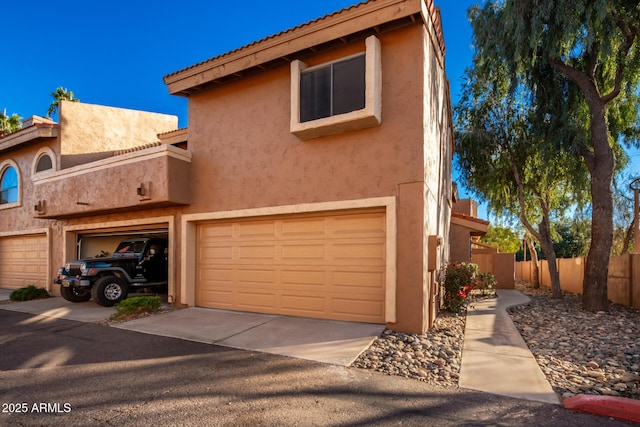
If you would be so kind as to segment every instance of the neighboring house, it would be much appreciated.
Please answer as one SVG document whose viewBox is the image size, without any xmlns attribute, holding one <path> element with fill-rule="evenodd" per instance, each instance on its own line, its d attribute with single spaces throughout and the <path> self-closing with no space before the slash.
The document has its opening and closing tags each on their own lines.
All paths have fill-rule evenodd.
<svg viewBox="0 0 640 427">
<path fill-rule="evenodd" d="M 479 273 L 492 273 L 497 281 L 496 287 L 503 289 L 515 289 L 515 253 L 502 253 L 500 249 L 480 242 L 480 238 L 487 233 L 489 222 L 478 218 L 478 203 L 470 199 L 461 199 L 454 202 L 451 215 L 450 246 L 449 262 L 473 262 L 479 266 Z"/>
<path fill-rule="evenodd" d="M 472 258 L 472 247 L 479 239 L 487 233 L 489 222 L 478 218 L 478 203 L 470 199 L 461 199 L 454 201 L 451 216 L 450 243 L 450 250 L 449 261 L 454 262 L 471 262 Z"/>
<path fill-rule="evenodd" d="M 0 241 L 39 234 L 47 287 L 58 266 L 88 250 L 90 255 L 106 249 L 99 242 L 137 233 L 163 233 L 169 237 L 169 299 L 176 304 L 234 310 L 386 324 L 392 329 L 423 334 L 436 316 L 441 268 L 448 258 L 450 214 L 452 203 L 451 163 L 454 147 L 449 90 L 444 68 L 444 46 L 439 12 L 430 0 L 372 0 L 310 22 L 164 77 L 170 93 L 188 97 L 189 130 L 153 129 L 160 142 L 138 140 L 111 157 L 94 161 L 85 156 L 95 151 L 86 146 L 71 154 L 59 135 L 35 136 L 17 151 L 4 148 L 7 137 L 0 139 L 0 161 L 20 164 L 20 194 L 32 194 L 18 210 L 1 209 Z M 58 166 L 41 178 L 32 173 L 40 147 L 48 144 Z M 63 120 L 68 103 L 61 104 L 61 126 L 47 125 L 61 134 L 71 121 Z M 102 138 L 101 131 L 94 130 L 94 140 Z M 154 146 L 136 150 L 132 148 L 150 143 Z"/>
<path fill-rule="evenodd" d="M 78 257 L 76 247 L 81 245 L 87 233 L 79 230 L 98 229 L 102 235 L 106 216 L 88 217 L 92 215 L 134 210 L 154 205 L 138 197 L 135 189 L 153 179 L 159 183 L 154 200 L 165 198 L 164 203 L 178 204 L 188 202 L 182 195 L 174 200 L 161 194 L 171 165 L 167 165 L 174 151 L 189 159 L 189 152 L 165 144 L 135 153 L 114 156 L 114 150 L 124 150 L 144 144 L 155 145 L 160 143 L 159 133 L 175 130 L 178 122 L 175 116 L 137 111 L 73 102 L 61 101 L 59 108 L 60 125 L 49 119 L 35 116 L 25 119 L 20 130 L 0 138 L 0 181 L 2 188 L 2 199 L 0 203 L 0 287 L 15 288 L 32 284 L 52 289 L 51 282 L 56 270 L 67 260 Z M 184 188 L 189 189 L 188 179 L 178 178 L 184 180 Z"/>
</svg>

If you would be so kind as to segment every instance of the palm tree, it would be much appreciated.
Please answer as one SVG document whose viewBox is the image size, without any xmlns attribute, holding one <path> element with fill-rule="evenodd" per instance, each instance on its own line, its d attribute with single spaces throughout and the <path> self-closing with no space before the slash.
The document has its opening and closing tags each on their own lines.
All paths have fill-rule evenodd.
<svg viewBox="0 0 640 427">
<path fill-rule="evenodd" d="M 22 117 L 14 113 L 10 116 L 8 116 L 5 108 L 4 112 L 0 112 L 0 137 L 11 133 L 21 129 L 21 121 Z"/>
<path fill-rule="evenodd" d="M 58 87 L 55 91 L 50 94 L 54 99 L 51 103 L 47 112 L 47 117 L 51 117 L 51 115 L 57 112 L 59 105 L 60 100 L 66 100 L 74 102 L 79 102 L 80 99 L 74 98 L 74 92 L 62 87 Z"/>
</svg>

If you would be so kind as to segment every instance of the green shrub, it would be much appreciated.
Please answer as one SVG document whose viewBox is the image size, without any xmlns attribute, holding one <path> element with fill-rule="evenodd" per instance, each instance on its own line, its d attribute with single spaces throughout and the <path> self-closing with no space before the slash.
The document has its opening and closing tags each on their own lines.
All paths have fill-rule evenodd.
<svg viewBox="0 0 640 427">
<path fill-rule="evenodd" d="M 29 285 L 25 287 L 14 290 L 9 297 L 11 301 L 26 301 L 30 300 L 48 298 L 49 296 L 48 292 L 43 288 L 39 288 L 34 285 Z"/>
<path fill-rule="evenodd" d="M 480 290 L 483 296 L 490 295 L 494 293 L 495 286 L 497 283 L 495 276 L 491 273 L 482 273 L 477 276 L 476 283 L 476 289 Z"/>
<path fill-rule="evenodd" d="M 464 307 L 467 296 L 470 294 L 471 290 L 475 288 L 476 284 L 475 279 L 478 272 L 478 265 L 471 263 L 460 262 L 447 265 L 446 269 L 444 287 L 444 299 L 443 308 L 454 313 L 460 313 Z"/>
<path fill-rule="evenodd" d="M 110 318 L 115 319 L 132 316 L 145 313 L 153 313 L 159 309 L 161 305 L 161 301 L 159 296 L 139 296 L 120 301 L 119 303 L 115 305 L 116 313 Z"/>
</svg>

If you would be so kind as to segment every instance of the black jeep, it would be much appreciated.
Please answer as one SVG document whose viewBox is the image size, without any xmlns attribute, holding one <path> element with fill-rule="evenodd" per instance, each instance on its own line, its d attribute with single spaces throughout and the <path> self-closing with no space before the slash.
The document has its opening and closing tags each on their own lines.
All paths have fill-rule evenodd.
<svg viewBox="0 0 640 427">
<path fill-rule="evenodd" d="M 111 306 L 126 298 L 130 290 L 137 290 L 147 288 L 154 289 L 158 291 L 166 291 L 168 272 L 167 239 L 143 237 L 128 239 L 121 241 L 111 257 L 91 258 L 69 262 L 64 267 L 59 269 L 54 283 L 60 284 L 61 295 L 65 299 L 72 302 L 84 302 L 92 298 L 94 302 L 107 307 Z"/>
</svg>

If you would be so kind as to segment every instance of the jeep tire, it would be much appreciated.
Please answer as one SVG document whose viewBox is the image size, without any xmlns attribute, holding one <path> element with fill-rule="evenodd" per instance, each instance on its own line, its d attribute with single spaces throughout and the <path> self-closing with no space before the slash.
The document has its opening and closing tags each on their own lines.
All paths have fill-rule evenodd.
<svg viewBox="0 0 640 427">
<path fill-rule="evenodd" d="M 73 286 L 67 287 L 61 286 L 60 288 L 61 296 L 66 300 L 72 302 L 85 302 L 91 300 L 91 293 L 87 290 L 79 290 Z"/>
<path fill-rule="evenodd" d="M 128 293 L 128 287 L 125 281 L 115 276 L 108 275 L 110 276 L 104 276 L 96 280 L 91 289 L 91 296 L 94 302 L 105 307 L 111 307 L 127 297 Z"/>
</svg>

